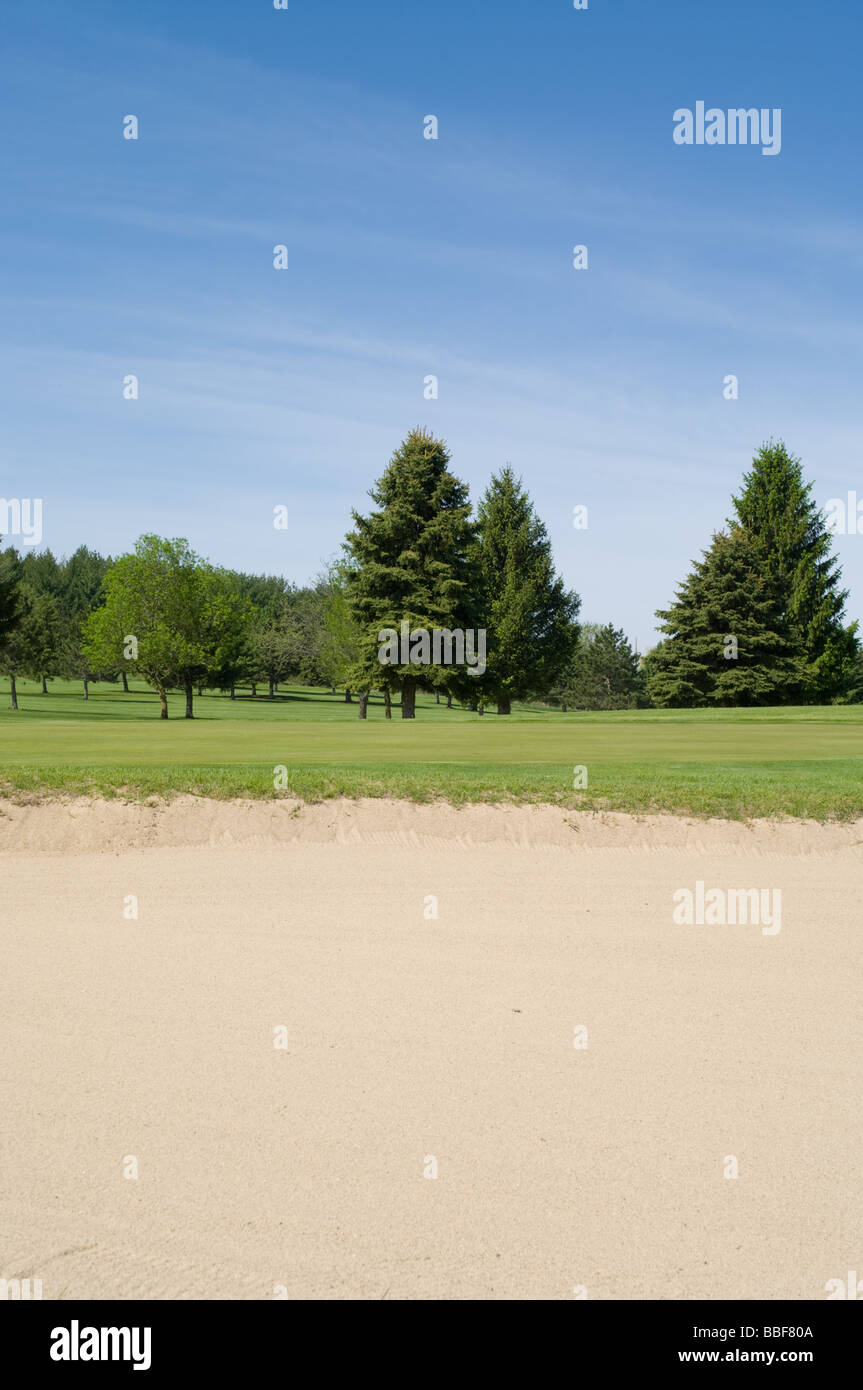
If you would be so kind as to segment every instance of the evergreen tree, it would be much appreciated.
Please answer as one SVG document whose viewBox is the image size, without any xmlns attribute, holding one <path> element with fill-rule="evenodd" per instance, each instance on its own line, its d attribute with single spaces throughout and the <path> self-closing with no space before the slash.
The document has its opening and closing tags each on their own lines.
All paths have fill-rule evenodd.
<svg viewBox="0 0 863 1390">
<path fill-rule="evenodd" d="M 16 550 L 12 547 L 0 552 L 0 642 L 15 629 L 20 619 L 22 603 L 21 585 L 22 573 L 22 562 Z"/>
<path fill-rule="evenodd" d="M 757 550 L 759 567 L 768 582 L 781 621 L 802 660 L 800 666 L 801 685 L 797 698 L 817 704 L 843 696 L 853 678 L 855 656 L 858 649 L 855 623 L 847 628 L 842 622 L 847 591 L 839 588 L 841 573 L 837 560 L 831 554 L 832 540 L 825 519 L 811 495 L 813 485 L 804 482 L 801 461 L 789 453 L 783 443 L 764 445 L 755 457 L 740 494 L 733 499 L 737 524 L 747 530 Z"/>
<path fill-rule="evenodd" d="M 21 627 L 28 608 L 28 600 L 22 586 L 22 562 L 14 547 L 0 552 L 0 671 L 10 677 L 11 709 L 18 710 L 16 677 L 22 670 L 23 648 L 21 640 Z"/>
<path fill-rule="evenodd" d="M 650 654 L 647 664 L 648 693 L 659 706 L 756 705 L 787 703 L 797 688 L 801 663 L 785 627 L 776 589 L 761 568 L 761 549 L 747 530 L 735 527 L 728 533 L 720 532 L 681 587 L 671 608 L 658 612 L 666 638 Z"/>
<path fill-rule="evenodd" d="M 450 472 L 447 446 L 423 429 L 414 429 L 395 452 L 385 472 L 369 495 L 378 507 L 367 516 L 353 512 L 355 527 L 344 542 L 349 561 L 347 578 L 351 611 L 358 627 L 360 654 L 351 674 L 353 687 L 364 693 L 372 689 L 401 689 L 402 718 L 414 718 L 416 688 L 431 689 L 442 676 L 422 661 L 419 646 L 412 646 L 407 664 L 381 665 L 379 632 L 387 628 L 400 633 L 402 621 L 408 623 L 408 631 L 474 627 L 467 551 L 473 536 L 467 487 Z"/>
<path fill-rule="evenodd" d="M 50 549 L 39 551 L 29 550 L 22 559 L 22 581 L 27 589 L 33 594 L 47 594 L 59 600 L 63 592 L 64 586 L 63 565 L 57 561 Z"/>
<path fill-rule="evenodd" d="M 114 679 L 119 670 L 125 678 L 126 662 L 114 661 L 94 671 L 89 664 L 84 645 L 84 628 L 89 616 L 103 601 L 102 584 L 110 562 L 85 546 L 81 546 L 61 565 L 59 598 L 62 627 L 61 649 L 59 655 L 59 669 L 70 678 L 82 679 L 84 700 L 89 699 L 89 683 L 92 678 Z"/>
<path fill-rule="evenodd" d="M 849 685 L 847 697 L 849 703 L 863 703 L 863 648 L 857 654 L 854 663 L 852 675 Z"/>
<path fill-rule="evenodd" d="M 30 550 L 24 556 L 21 563 L 21 580 L 23 589 L 28 597 L 27 609 L 20 638 L 21 672 L 41 683 L 42 693 L 47 695 L 47 679 L 62 673 L 62 636 L 61 606 L 63 587 L 62 567 L 49 549 L 38 552 Z"/>
<path fill-rule="evenodd" d="M 477 519 L 478 539 L 473 556 L 479 577 L 483 621 L 487 631 L 487 671 L 483 681 L 484 688 L 497 702 L 497 714 L 510 714 L 512 700 L 547 692 L 571 659 L 577 638 L 576 618 L 581 602 L 575 594 L 566 591 L 562 580 L 555 574 L 550 542 L 544 524 L 538 519 L 526 490 L 508 465 L 493 477 L 479 504 Z"/>
<path fill-rule="evenodd" d="M 27 611 L 22 624 L 22 669 L 25 674 L 40 682 L 43 694 L 47 694 L 47 679 L 59 673 L 61 665 L 62 629 L 60 606 L 56 597 L 49 592 L 31 593 Z"/>
<path fill-rule="evenodd" d="M 622 630 L 616 630 L 611 623 L 603 626 L 590 624 L 582 626 L 573 661 L 564 679 L 555 691 L 555 697 L 565 708 L 582 709 L 631 709 L 646 704 L 645 684 L 640 662 Z"/>
</svg>

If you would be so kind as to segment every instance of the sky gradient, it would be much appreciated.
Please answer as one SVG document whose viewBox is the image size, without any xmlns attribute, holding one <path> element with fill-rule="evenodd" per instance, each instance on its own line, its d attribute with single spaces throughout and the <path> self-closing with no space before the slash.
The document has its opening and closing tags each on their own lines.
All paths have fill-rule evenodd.
<svg viewBox="0 0 863 1390">
<path fill-rule="evenodd" d="M 858 144 L 863 7 L 858 3 L 649 3 L 591 0 L 585 12 L 567 2 L 390 4 L 293 0 L 285 13 L 266 0 L 64 4 L 51 0 L 5 14 L 5 79 L 0 96 L 4 201 L 0 339 L 3 445 L 0 496 L 44 499 L 44 543 L 60 556 L 81 543 L 117 555 L 145 531 L 183 537 L 216 563 L 307 581 L 334 552 L 400 439 L 418 423 L 443 436 L 474 500 L 504 462 L 521 474 L 552 537 L 556 561 L 590 621 L 613 621 L 644 649 L 655 641 L 654 616 L 731 510 L 730 498 L 759 444 L 773 436 L 801 456 L 819 502 L 863 488 L 861 431 L 863 226 Z M 758 147 L 681 147 L 672 140 L 674 110 L 696 105 L 782 109 L 782 153 L 766 159 Z M 863 617 L 863 534 L 836 537 L 852 617 Z M 572 269 L 573 245 L 588 245 L 589 270 Z M 289 270 L 273 269 L 274 245 L 289 246 Z M 289 530 L 273 530 L 273 507 L 288 506 Z M 123 378 L 139 377 L 140 399 L 123 400 Z M 123 139 L 125 115 L 138 115 L 139 140 Z M 739 377 L 739 400 L 723 399 L 725 375 Z M 572 528 L 574 506 L 589 507 L 588 530 Z M 438 117 L 439 140 L 423 139 L 423 118 Z M 439 400 L 423 399 L 427 375 L 439 377 Z"/>
</svg>

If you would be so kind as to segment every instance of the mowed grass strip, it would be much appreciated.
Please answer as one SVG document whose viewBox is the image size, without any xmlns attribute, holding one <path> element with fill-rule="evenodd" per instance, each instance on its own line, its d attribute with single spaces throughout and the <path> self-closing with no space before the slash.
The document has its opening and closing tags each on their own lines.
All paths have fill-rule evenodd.
<svg viewBox="0 0 863 1390">
<path fill-rule="evenodd" d="M 404 797 L 414 800 L 549 802 L 563 807 L 747 818 L 783 816 L 848 819 L 863 816 L 863 706 L 763 710 L 579 712 L 520 707 L 508 718 L 439 706 L 428 696 L 418 702 L 416 721 L 384 720 L 381 703 L 372 701 L 366 722 L 342 696 L 298 687 L 280 691 L 276 699 L 206 695 L 195 699 L 196 720 L 184 721 L 181 696 L 171 697 L 171 719 L 158 720 L 155 695 L 137 682 L 126 696 L 117 685 L 95 684 L 86 703 L 79 687 L 57 682 L 44 697 L 34 685 L 21 683 L 19 712 L 0 710 L 0 780 L 7 793 L 121 795 L 134 798 L 183 792 L 204 796 L 320 799 L 339 796 Z M 575 767 L 587 768 L 588 787 L 573 788 Z M 274 787 L 274 768 L 286 767 L 288 788 Z"/>
</svg>

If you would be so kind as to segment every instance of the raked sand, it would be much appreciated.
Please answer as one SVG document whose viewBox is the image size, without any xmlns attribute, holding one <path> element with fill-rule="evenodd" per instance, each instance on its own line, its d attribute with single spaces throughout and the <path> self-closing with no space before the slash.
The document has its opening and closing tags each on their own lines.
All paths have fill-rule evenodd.
<svg viewBox="0 0 863 1390">
<path fill-rule="evenodd" d="M 163 807 L 77 800 L 0 807 L 0 1114 L 0 1276 L 41 1278 L 47 1298 L 498 1298 L 589 1299 L 825 1298 L 825 1283 L 863 1266 L 863 826 L 755 825 L 567 813 L 553 808 L 417 807 L 393 802 L 241 804 L 179 799 Z M 677 925 L 671 895 L 700 881 L 711 887 L 781 888 L 781 931 L 766 935 L 759 925 Z"/>
</svg>

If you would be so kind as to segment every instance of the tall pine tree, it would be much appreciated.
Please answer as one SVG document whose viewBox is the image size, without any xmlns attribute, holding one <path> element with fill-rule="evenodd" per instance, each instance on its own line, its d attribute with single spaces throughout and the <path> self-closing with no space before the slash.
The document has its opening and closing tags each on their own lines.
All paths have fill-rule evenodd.
<svg viewBox="0 0 863 1390">
<path fill-rule="evenodd" d="M 659 706 L 764 705 L 787 703 L 798 687 L 801 662 L 785 627 L 775 588 L 761 569 L 761 549 L 743 528 L 715 534 L 712 545 L 681 586 L 672 607 L 658 612 L 666 639 L 647 656 L 648 690 L 651 699 Z"/>
<path fill-rule="evenodd" d="M 546 527 L 536 515 L 529 496 L 509 465 L 493 477 L 479 504 L 477 517 L 478 539 L 474 552 L 488 649 L 484 687 L 497 701 L 497 714 L 510 714 L 512 700 L 548 692 L 571 660 L 578 634 L 576 620 L 580 605 L 579 597 L 565 589 L 562 579 L 556 575 Z"/>
<path fill-rule="evenodd" d="M 358 628 L 359 657 L 350 678 L 357 691 L 401 689 L 402 718 L 414 718 L 416 690 L 440 684 L 441 673 L 421 664 L 380 665 L 378 632 L 388 628 L 400 632 L 402 622 L 408 622 L 409 631 L 475 627 L 467 551 L 473 535 L 467 487 L 449 471 L 450 456 L 445 444 L 423 429 L 414 429 L 397 449 L 384 473 L 369 494 L 378 507 L 367 516 L 353 512 L 355 528 L 344 541 L 349 563 L 347 578 L 350 607 Z"/>
<path fill-rule="evenodd" d="M 839 588 L 840 570 L 832 552 L 826 520 L 811 497 L 812 485 L 804 482 L 801 463 L 780 442 L 760 448 L 739 495 L 733 498 L 735 515 L 683 584 L 671 609 L 658 611 L 666 638 L 649 656 L 649 693 L 662 705 L 817 703 L 851 697 L 859 648 L 855 624 L 843 625 L 846 591 Z M 719 630 L 740 642 L 737 661 L 725 658 Z"/>
<path fill-rule="evenodd" d="M 853 678 L 858 643 L 855 624 L 845 627 L 843 617 L 847 591 L 839 588 L 841 573 L 837 560 L 831 554 L 832 540 L 824 517 L 811 495 L 813 484 L 804 482 L 801 461 L 788 452 L 784 444 L 769 442 L 758 451 L 740 494 L 733 499 L 737 523 L 747 530 L 757 550 L 760 564 L 797 654 L 802 657 L 800 699 L 818 704 L 845 695 Z"/>
</svg>

